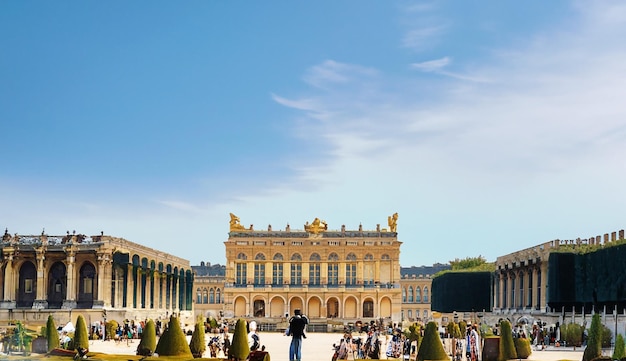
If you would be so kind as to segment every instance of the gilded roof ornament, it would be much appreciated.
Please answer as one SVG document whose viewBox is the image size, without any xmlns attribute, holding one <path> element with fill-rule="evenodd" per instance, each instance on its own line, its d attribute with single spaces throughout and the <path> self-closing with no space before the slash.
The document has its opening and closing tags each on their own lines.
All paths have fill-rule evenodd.
<svg viewBox="0 0 626 361">
<path fill-rule="evenodd" d="M 232 213 L 230 213 L 230 231 L 245 231 L 247 230 L 244 226 L 240 224 L 240 220 L 239 217 L 238 217 Z"/>
<path fill-rule="evenodd" d="M 388 218 L 388 223 L 390 232 L 397 232 L 397 224 L 398 214 L 397 212 L 390 216 Z"/>
<path fill-rule="evenodd" d="M 326 222 L 316 217 L 310 225 L 308 222 L 304 225 L 305 231 L 306 231 L 310 233 L 317 234 L 325 231 L 329 228 Z"/>
</svg>

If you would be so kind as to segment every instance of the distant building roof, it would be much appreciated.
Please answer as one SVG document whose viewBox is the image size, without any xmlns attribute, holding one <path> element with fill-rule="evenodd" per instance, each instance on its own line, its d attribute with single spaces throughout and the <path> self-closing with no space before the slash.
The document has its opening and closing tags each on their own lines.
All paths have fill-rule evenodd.
<svg viewBox="0 0 626 361">
<path fill-rule="evenodd" d="M 212 265 L 209 263 L 200 262 L 202 263 L 198 266 L 191 266 L 192 269 L 197 276 L 225 276 L 225 272 L 226 266 L 218 264 Z"/>
<path fill-rule="evenodd" d="M 441 271 L 448 270 L 452 267 L 448 264 L 435 263 L 431 266 L 423 266 L 401 267 L 400 273 L 401 277 L 410 276 L 417 276 L 422 275 L 426 276 L 429 275 L 433 275 Z"/>
</svg>

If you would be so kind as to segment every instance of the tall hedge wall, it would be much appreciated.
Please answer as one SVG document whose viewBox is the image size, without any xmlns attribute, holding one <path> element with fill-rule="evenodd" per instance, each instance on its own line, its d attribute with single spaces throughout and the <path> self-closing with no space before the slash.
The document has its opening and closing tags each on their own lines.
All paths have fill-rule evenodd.
<svg viewBox="0 0 626 361">
<path fill-rule="evenodd" d="M 493 276 L 491 272 L 447 272 L 434 278 L 431 287 L 431 304 L 432 310 L 440 312 L 448 313 L 456 311 L 463 312 L 468 312 L 486 310 L 491 310 L 491 288 Z"/>
</svg>

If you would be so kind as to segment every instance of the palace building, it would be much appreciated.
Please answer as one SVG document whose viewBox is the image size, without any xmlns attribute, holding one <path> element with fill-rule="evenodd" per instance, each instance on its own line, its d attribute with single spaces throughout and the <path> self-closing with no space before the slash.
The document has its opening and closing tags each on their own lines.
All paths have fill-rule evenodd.
<svg viewBox="0 0 626 361">
<path fill-rule="evenodd" d="M 123 320 L 127 319 L 136 320 L 165 318 L 174 313 L 193 318 L 193 273 L 187 260 L 119 238 L 104 235 L 88 236 L 68 232 L 66 236 L 32 235 L 10 235 L 7 229 L 0 242 L 0 277 L 3 281 L 0 287 L 0 320 L 21 320 L 31 323 L 45 323 L 49 314 L 53 314 L 58 323 L 74 321 L 78 313 L 93 321 L 110 319 Z"/>
<path fill-rule="evenodd" d="M 318 218 L 304 225 L 304 229 L 292 229 L 288 224 L 284 230 L 272 230 L 271 224 L 265 231 L 241 226 L 238 216 L 231 214 L 229 238 L 225 243 L 227 261 L 223 292 L 223 313 L 225 317 L 245 317 L 264 318 L 263 322 L 271 325 L 281 322 L 296 309 L 301 309 L 310 319 L 312 324 L 326 325 L 328 319 L 344 322 L 379 320 L 386 322 L 400 322 L 402 318 L 402 299 L 400 267 L 399 259 L 401 242 L 397 239 L 396 224 L 397 213 L 388 218 L 388 228 L 382 228 L 378 224 L 375 230 L 364 230 L 361 225 L 355 230 L 348 230 L 344 225 L 338 230 L 329 230 L 326 222 Z"/>
</svg>

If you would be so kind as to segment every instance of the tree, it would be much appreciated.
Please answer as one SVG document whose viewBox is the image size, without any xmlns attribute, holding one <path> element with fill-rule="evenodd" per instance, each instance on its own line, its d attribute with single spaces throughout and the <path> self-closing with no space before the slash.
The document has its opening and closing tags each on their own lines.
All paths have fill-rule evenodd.
<svg viewBox="0 0 626 361">
<path fill-rule="evenodd" d="M 172 315 L 165 331 L 160 338 L 156 347 L 156 353 L 162 356 L 192 356 L 189 346 L 187 343 L 185 335 L 180 326 L 178 318 Z"/>
<path fill-rule="evenodd" d="M 486 259 L 482 256 L 476 257 L 468 257 L 464 259 L 460 259 L 456 258 L 455 260 L 449 261 L 452 270 L 457 270 L 468 269 L 472 268 L 477 267 L 486 263 Z"/>
<path fill-rule="evenodd" d="M 500 323 L 500 336 L 499 351 L 498 360 L 503 361 L 517 358 L 517 354 L 513 338 L 511 326 L 510 322 L 507 320 L 502 320 Z"/>
<path fill-rule="evenodd" d="M 583 327 L 575 323 L 571 323 L 567 324 L 560 325 L 561 334 L 561 338 L 566 341 L 567 346 L 573 346 L 574 348 L 581 345 L 582 341 L 583 333 Z"/>
<path fill-rule="evenodd" d="M 49 315 L 47 320 L 46 327 L 47 349 L 48 352 L 60 346 L 60 342 L 56 324 L 52 315 Z"/>
<path fill-rule="evenodd" d="M 618 334 L 616 338 L 615 347 L 612 357 L 613 360 L 620 360 L 626 357 L 626 347 L 624 338 L 622 334 Z"/>
<path fill-rule="evenodd" d="M 194 358 L 200 358 L 206 349 L 204 333 L 205 333 L 204 326 L 201 318 L 196 321 L 195 326 L 189 346 L 192 354 Z"/>
<path fill-rule="evenodd" d="M 77 319 L 75 328 L 76 328 L 74 336 L 73 344 L 76 351 L 80 347 L 85 349 L 89 349 L 89 338 L 86 323 L 83 316 L 79 315 Z"/>
<path fill-rule="evenodd" d="M 247 335 L 247 322 L 243 319 L 239 319 L 237 322 L 234 333 L 229 354 L 230 357 L 238 361 L 242 361 L 247 359 L 250 352 L 248 344 Z"/>
<path fill-rule="evenodd" d="M 601 356 L 601 350 L 602 326 L 599 313 L 594 313 L 588 335 L 587 345 L 584 351 L 582 361 L 589 361 L 597 357 Z"/>
<path fill-rule="evenodd" d="M 146 324 L 143 330 L 141 340 L 138 346 L 136 351 L 137 355 L 147 356 L 151 356 L 155 352 L 156 346 L 156 333 L 154 321 L 151 318 Z"/>
<path fill-rule="evenodd" d="M 449 358 L 445 351 L 441 342 L 437 328 L 437 323 L 430 321 L 426 326 L 423 338 L 418 351 L 417 358 L 418 361 L 431 360 L 449 360 Z"/>
</svg>

